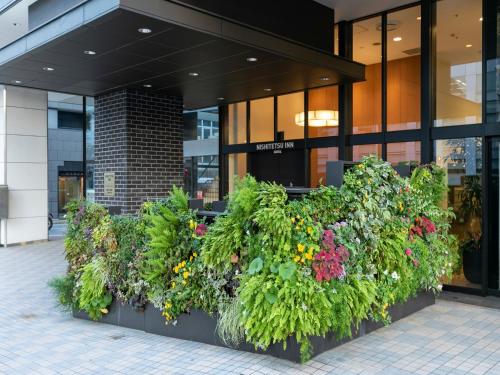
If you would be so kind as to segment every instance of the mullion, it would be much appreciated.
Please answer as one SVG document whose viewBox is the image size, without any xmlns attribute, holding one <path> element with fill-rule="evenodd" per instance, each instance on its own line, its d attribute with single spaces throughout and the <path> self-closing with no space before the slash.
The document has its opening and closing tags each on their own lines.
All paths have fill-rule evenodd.
<svg viewBox="0 0 500 375">
<path fill-rule="evenodd" d="M 387 14 L 385 11 L 382 15 L 382 60 L 381 83 L 382 99 L 381 104 L 382 108 L 381 115 L 382 128 L 381 130 L 383 135 L 382 150 L 382 159 L 387 161 L 387 149 L 386 138 L 385 136 L 387 132 Z"/>
</svg>

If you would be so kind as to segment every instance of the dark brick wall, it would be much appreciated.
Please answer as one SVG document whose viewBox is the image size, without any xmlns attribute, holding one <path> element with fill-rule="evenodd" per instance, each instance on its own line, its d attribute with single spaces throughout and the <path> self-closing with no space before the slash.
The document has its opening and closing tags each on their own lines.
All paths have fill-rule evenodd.
<svg viewBox="0 0 500 375">
<path fill-rule="evenodd" d="M 103 95 L 95 98 L 95 192 L 96 202 L 109 206 L 121 207 L 122 213 L 135 213 L 142 203 L 147 200 L 165 197 L 173 185 L 182 186 L 183 182 L 183 113 L 182 98 L 152 94 L 133 90 L 122 90 Z M 104 197 L 104 172 L 115 172 L 115 182 L 116 188 L 115 197 Z"/>
</svg>

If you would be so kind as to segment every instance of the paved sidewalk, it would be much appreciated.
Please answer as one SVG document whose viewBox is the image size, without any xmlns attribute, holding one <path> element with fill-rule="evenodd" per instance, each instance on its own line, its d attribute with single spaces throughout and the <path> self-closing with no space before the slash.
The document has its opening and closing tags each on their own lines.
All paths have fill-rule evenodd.
<svg viewBox="0 0 500 375">
<path fill-rule="evenodd" d="M 201 374 L 343 374 L 500 374 L 500 310 L 491 309 L 447 301 L 443 301 L 399 322 L 325 353 L 303 366 L 267 356 L 240 352 L 198 343 L 168 338 L 128 329 L 74 319 L 54 308 L 54 298 L 46 284 L 50 278 L 65 271 L 62 240 L 22 247 L 0 248 L 0 374 Z"/>
</svg>

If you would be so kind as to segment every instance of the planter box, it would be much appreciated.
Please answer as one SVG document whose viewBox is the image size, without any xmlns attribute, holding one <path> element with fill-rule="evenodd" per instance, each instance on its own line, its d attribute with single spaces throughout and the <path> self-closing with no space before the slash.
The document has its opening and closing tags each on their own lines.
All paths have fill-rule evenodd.
<svg viewBox="0 0 500 375">
<path fill-rule="evenodd" d="M 216 333 L 217 319 L 200 310 L 194 310 L 189 314 L 184 314 L 178 317 L 176 326 L 166 324 L 160 310 L 148 303 L 143 311 L 139 311 L 127 304 L 123 304 L 113 301 L 108 314 L 103 317 L 100 322 L 141 330 L 151 333 L 175 338 L 195 341 L 218 346 L 226 346 L 221 342 Z M 359 329 L 352 327 L 352 338 L 337 340 L 333 332 L 328 333 L 325 337 L 310 337 L 313 348 L 313 357 L 328 350 L 383 327 L 382 323 L 365 320 L 360 323 Z M 394 322 L 435 303 L 435 295 L 430 292 L 423 292 L 405 302 L 389 307 L 389 312 Z M 300 362 L 300 347 L 293 336 L 287 339 L 287 349 L 283 350 L 282 343 L 273 344 L 265 351 L 255 349 L 252 344 L 244 343 L 235 349 L 249 352 L 262 353 L 296 362 Z M 90 320 L 86 313 L 79 311 L 72 314 L 77 318 Z"/>
</svg>

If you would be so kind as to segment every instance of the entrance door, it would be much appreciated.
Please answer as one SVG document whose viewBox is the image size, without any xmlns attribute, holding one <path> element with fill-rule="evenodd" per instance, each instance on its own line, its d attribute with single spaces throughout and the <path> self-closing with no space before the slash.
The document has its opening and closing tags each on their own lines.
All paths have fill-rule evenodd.
<svg viewBox="0 0 500 375">
<path fill-rule="evenodd" d="M 500 222 L 499 218 L 500 210 L 500 183 L 499 178 L 500 172 L 499 168 L 500 156 L 500 138 L 494 138 L 490 140 L 489 155 L 489 164 L 488 179 L 489 183 L 488 200 L 488 243 L 488 288 L 495 290 L 500 290 L 499 276 L 500 264 L 500 243 L 499 239 L 500 233 Z"/>
<path fill-rule="evenodd" d="M 65 214 L 64 208 L 70 201 L 81 198 L 83 190 L 83 177 L 79 176 L 59 176 L 59 182 L 58 180 L 59 190 L 58 207 L 59 215 Z"/>
<path fill-rule="evenodd" d="M 285 186 L 305 186 L 305 159 L 303 149 L 296 151 L 282 151 L 282 153 L 264 152 L 254 153 L 250 154 L 250 174 L 260 181 L 276 182 Z"/>
</svg>

